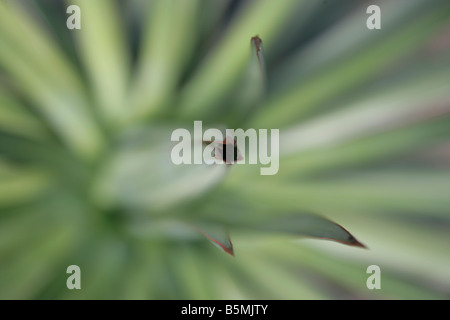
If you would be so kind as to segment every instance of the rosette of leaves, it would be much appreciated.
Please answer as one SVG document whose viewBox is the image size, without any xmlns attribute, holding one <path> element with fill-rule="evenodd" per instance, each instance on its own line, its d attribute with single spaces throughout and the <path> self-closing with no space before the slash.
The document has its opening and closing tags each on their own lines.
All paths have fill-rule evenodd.
<svg viewBox="0 0 450 320">
<path fill-rule="evenodd" d="M 382 11 L 382 29 L 366 29 L 367 9 L 371 1 L 262 0 L 258 1 L 163 0 L 145 1 L 82 0 L 74 1 L 0 0 L 0 298 L 47 299 L 365 299 L 391 298 L 410 299 L 448 298 L 450 290 L 449 220 L 450 196 L 450 77 L 450 4 L 443 0 L 377 1 Z M 257 165 L 174 165 L 170 160 L 172 131 L 177 128 L 192 128 L 193 120 L 202 120 L 206 128 L 280 128 L 280 168 L 277 175 L 261 176 Z M 81 30 L 66 29 L 67 7 L 73 3 L 81 8 Z M 77 264 L 81 270 L 81 290 L 68 290 L 66 268 Z M 368 265 L 381 267 L 381 289 L 367 289 Z M 354 248 L 363 244 L 369 245 L 369 250 Z M 215 249 L 207 240 L 227 253 Z"/>
</svg>

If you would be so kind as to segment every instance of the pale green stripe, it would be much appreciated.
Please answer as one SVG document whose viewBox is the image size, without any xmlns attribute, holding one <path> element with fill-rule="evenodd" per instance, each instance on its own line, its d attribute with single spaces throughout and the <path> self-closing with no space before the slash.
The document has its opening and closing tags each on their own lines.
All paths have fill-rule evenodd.
<svg viewBox="0 0 450 320">
<path fill-rule="evenodd" d="M 101 111 L 102 116 L 110 123 L 117 123 L 128 112 L 129 108 L 125 99 L 125 91 L 128 84 L 130 61 L 129 53 L 127 49 L 129 46 L 126 41 L 125 36 L 125 28 L 121 23 L 119 17 L 118 6 L 115 1 L 105 0 L 81 0 L 77 1 L 67 1 L 67 4 L 74 4 L 80 7 L 81 11 L 81 29 L 72 31 L 74 34 L 80 50 L 81 59 L 89 76 L 91 86 L 92 86 L 96 102 Z"/>
</svg>

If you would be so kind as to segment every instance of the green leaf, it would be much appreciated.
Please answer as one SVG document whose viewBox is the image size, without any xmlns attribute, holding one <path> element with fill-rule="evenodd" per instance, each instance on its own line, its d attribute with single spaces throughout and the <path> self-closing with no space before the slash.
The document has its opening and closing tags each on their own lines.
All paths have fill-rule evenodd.
<svg viewBox="0 0 450 320">
<path fill-rule="evenodd" d="M 49 190 L 53 183 L 52 175 L 44 170 L 34 169 L 23 169 L 16 171 L 9 171 L 5 174 L 2 174 L 2 164 L 0 161 L 0 207 L 5 206 L 10 206 L 15 204 L 19 204 L 38 197 L 40 195 Z"/>
<path fill-rule="evenodd" d="M 384 132 L 371 136 L 365 137 L 337 145 L 333 146 L 328 146 L 310 150 L 280 159 L 280 168 L 279 177 L 284 176 L 284 178 L 294 175 L 299 176 L 312 176 L 319 173 L 323 174 L 329 171 L 336 170 L 368 164 L 383 160 L 388 160 L 416 149 L 421 148 L 429 143 L 446 135 L 450 132 L 449 119 L 446 117 L 439 117 L 430 121 L 399 128 L 395 130 Z"/>
<path fill-rule="evenodd" d="M 136 129 L 124 134 L 115 153 L 110 155 L 101 171 L 93 188 L 95 198 L 102 207 L 109 207 L 118 205 L 146 211 L 171 207 L 180 203 L 200 196 L 225 178 L 227 170 L 226 165 L 188 164 L 177 165 L 172 162 L 171 155 L 171 149 L 176 143 L 171 141 L 172 127 L 156 127 Z"/>
<path fill-rule="evenodd" d="M 233 100 L 233 104 L 236 111 L 235 119 L 247 119 L 250 114 L 262 103 L 266 95 L 267 82 L 266 77 L 266 67 L 264 57 L 263 42 L 257 35 L 251 38 L 250 44 L 251 50 L 248 64 L 246 72 L 235 94 L 235 98 Z"/>
<path fill-rule="evenodd" d="M 193 76 L 190 82 L 182 89 L 180 110 L 181 116 L 191 119 L 196 118 L 200 115 L 210 115 L 217 111 L 214 107 L 215 103 L 220 101 L 235 85 L 237 80 L 243 75 L 248 57 L 248 39 L 257 34 L 267 43 L 273 43 L 274 39 L 281 30 L 285 19 L 289 15 L 292 8 L 298 5 L 298 1 L 292 0 L 283 0 L 275 2 L 270 0 L 247 2 L 245 10 L 238 16 L 219 43 L 208 56 Z"/>
<path fill-rule="evenodd" d="M 77 255 L 73 254 L 72 260 L 80 267 L 82 273 L 81 290 L 64 290 L 61 294 L 61 299 L 95 299 L 95 297 L 103 299 L 114 299 L 118 294 L 116 291 L 116 281 L 111 281 L 118 273 L 123 274 L 127 260 L 125 258 L 127 253 L 126 248 L 123 242 L 113 237 L 93 237 L 90 241 L 90 245 L 86 247 L 84 251 Z"/>
<path fill-rule="evenodd" d="M 286 266 L 286 264 L 280 263 L 280 259 L 273 254 L 268 254 L 265 248 L 243 248 L 245 253 L 242 259 L 237 259 L 240 263 L 240 267 L 245 274 L 245 278 L 240 281 L 246 286 L 252 283 L 256 283 L 261 289 L 252 291 L 252 298 L 257 297 L 257 299 L 271 300 L 276 299 L 286 300 L 315 299 L 324 299 L 325 295 L 321 291 L 317 283 L 310 282 L 310 275 L 303 272 L 302 268 L 297 268 L 289 270 Z M 284 245 L 277 242 L 275 246 L 279 247 Z"/>
<path fill-rule="evenodd" d="M 82 26 L 80 30 L 73 30 L 74 35 L 78 45 L 81 60 L 89 77 L 90 83 L 93 89 L 95 102 L 107 124 L 112 125 L 117 124 L 122 117 L 127 114 L 129 108 L 125 96 L 129 78 L 130 68 L 130 59 L 124 32 L 124 27 L 120 24 L 118 4 L 114 1 L 104 0 L 93 1 L 85 0 L 74 1 L 68 0 L 67 5 L 73 4 L 80 7 Z"/>
<path fill-rule="evenodd" d="M 6 132 L 25 137 L 34 139 L 47 140 L 49 137 L 49 132 L 42 122 L 25 108 L 25 106 L 20 103 L 18 99 L 8 93 L 0 87 L 0 129 Z"/>
<path fill-rule="evenodd" d="M 367 248 L 345 229 L 341 226 L 325 218 L 311 214 L 294 214 L 289 216 L 282 216 L 271 219 L 259 225 L 255 225 L 255 229 L 267 232 L 284 233 L 330 240 L 342 243 L 347 245 L 365 248 Z"/>
<path fill-rule="evenodd" d="M 69 224 L 65 224 L 55 228 L 44 234 L 40 235 L 38 239 L 35 239 L 19 252 L 16 252 L 5 261 L 3 260 L 0 269 L 0 281 L 2 284 L 2 290 L 0 293 L 0 299 L 32 299 L 39 295 L 45 287 L 53 278 L 55 274 L 66 271 L 62 263 L 66 261 L 67 255 L 71 252 L 76 233 L 75 227 Z"/>
<path fill-rule="evenodd" d="M 308 274 L 314 273 L 320 281 L 322 290 L 329 289 L 325 291 L 328 298 L 334 298 L 341 299 L 349 294 L 351 299 L 444 299 L 448 297 L 445 292 L 445 285 L 439 289 L 442 280 L 436 276 L 433 281 L 425 279 L 433 275 L 428 268 L 418 268 L 417 273 L 410 273 L 410 269 L 418 265 L 413 262 L 407 262 L 402 259 L 396 259 L 394 254 L 382 259 L 375 253 L 376 249 L 371 247 L 371 251 L 358 251 L 342 246 L 327 246 L 328 250 L 319 243 L 313 248 L 302 243 L 291 243 L 281 247 L 277 244 L 266 244 L 260 254 L 297 270 L 305 270 Z M 368 290 L 366 284 L 369 274 L 366 273 L 367 267 L 373 264 L 379 265 L 382 271 L 381 290 Z M 388 262 L 401 261 L 401 266 L 395 268 Z M 424 259 L 418 256 L 419 261 Z"/>
<path fill-rule="evenodd" d="M 159 243 L 155 243 L 148 241 L 142 241 L 140 242 L 134 242 L 134 249 L 132 253 L 132 259 L 128 259 L 126 269 L 123 276 L 121 290 L 118 290 L 117 295 L 117 299 L 132 300 L 155 299 L 158 297 L 164 297 L 165 293 L 161 292 L 167 287 L 162 283 L 158 282 L 163 281 L 160 276 L 161 272 L 164 272 L 165 264 L 163 253 L 166 248 Z"/>
<path fill-rule="evenodd" d="M 86 92 L 78 73 L 58 46 L 39 24 L 16 3 L 1 1 L 0 6 L 0 40 L 2 44 L 0 48 L 0 64 L 4 69 L 8 79 L 29 100 L 38 107 L 46 119 L 69 148 L 79 157 L 85 160 L 91 161 L 97 156 L 104 146 L 104 138 L 88 106 Z"/>
<path fill-rule="evenodd" d="M 233 190 L 221 189 L 209 196 L 211 205 L 205 205 L 202 211 L 197 212 L 196 219 L 214 218 L 216 223 L 220 222 L 231 230 L 242 231 L 254 231 L 262 233 L 284 234 L 318 238 L 331 240 L 352 246 L 366 247 L 343 227 L 328 219 L 316 214 L 295 211 L 295 208 L 300 208 L 303 197 L 301 191 L 296 193 L 288 190 L 287 186 L 279 184 L 266 185 L 257 180 L 252 183 L 242 183 L 237 195 Z M 214 213 L 210 212 L 215 208 Z M 297 190 L 294 185 L 293 190 Z"/>
<path fill-rule="evenodd" d="M 373 93 L 366 93 L 360 98 L 351 103 L 344 103 L 342 107 L 338 106 L 334 110 L 305 122 L 283 131 L 280 137 L 280 155 L 285 156 L 290 154 L 327 146 L 328 148 L 367 136 L 400 128 L 433 119 L 439 116 L 444 116 L 450 113 L 450 84 L 448 80 L 448 70 L 450 66 L 447 62 L 433 67 L 428 66 L 428 70 L 422 70 L 407 73 L 408 78 L 384 85 Z"/>
<path fill-rule="evenodd" d="M 226 193 L 226 197 L 236 202 L 246 201 L 250 204 L 256 202 L 262 206 L 267 206 L 285 211 L 296 209 L 311 212 L 331 212 L 335 213 L 346 212 L 388 212 L 392 216 L 410 213 L 425 216 L 445 217 L 447 209 L 450 205 L 450 198 L 446 196 L 450 187 L 450 173 L 446 170 L 427 170 L 414 168 L 401 170 L 397 168 L 348 173 L 341 175 L 324 177 L 319 180 L 311 180 L 300 182 L 273 181 L 271 185 L 266 185 L 257 180 L 250 182 L 239 182 L 240 190 L 238 199 Z M 235 189 L 234 183 L 229 187 Z M 245 207 L 239 210 L 245 211 Z"/>
<path fill-rule="evenodd" d="M 394 32 L 356 52 L 354 56 L 347 56 L 344 61 L 340 61 L 325 69 L 321 72 L 316 73 L 297 84 L 279 93 L 269 100 L 258 115 L 252 119 L 251 126 L 259 128 L 286 126 L 303 117 L 310 111 L 353 89 L 354 90 L 363 83 L 379 75 L 381 71 L 396 63 L 400 59 L 421 45 L 446 22 L 450 8 L 448 4 L 440 3 L 418 19 L 413 19 L 401 28 L 397 28 Z"/>
<path fill-rule="evenodd" d="M 370 33 L 365 26 L 366 20 L 368 16 L 363 7 L 357 9 L 351 12 L 347 9 L 344 16 L 322 33 L 317 35 L 305 45 L 300 46 L 297 52 L 288 56 L 280 62 L 280 67 L 276 69 L 272 77 L 273 92 L 276 92 L 304 78 L 309 77 L 315 73 L 319 73 L 323 70 L 330 70 L 335 62 L 350 56 L 358 57 L 361 53 L 361 49 L 385 38 L 410 21 L 416 18 L 418 13 L 424 13 L 437 2 L 431 3 L 427 0 L 410 0 L 406 6 L 400 5 L 394 1 L 382 3 L 382 29 Z M 319 18 L 313 13 L 303 19 L 313 20 Z M 284 37 L 289 37 L 286 41 L 296 41 L 296 38 L 291 36 L 291 31 Z M 317 8 L 322 4 L 316 1 L 308 1 Z M 314 32 L 303 28 L 304 32 L 310 34 Z M 342 6 L 336 2 L 335 6 Z M 327 10 L 335 10 L 334 7 Z M 296 26 L 300 22 L 296 21 Z"/>
<path fill-rule="evenodd" d="M 170 258 L 174 265 L 174 270 L 176 274 L 175 278 L 177 282 L 180 291 L 179 296 L 188 296 L 194 299 L 204 300 L 205 299 L 212 299 L 214 287 L 213 289 L 207 276 L 208 268 L 204 264 L 209 265 L 210 255 L 204 255 L 205 251 L 201 251 L 194 247 L 184 244 L 183 245 L 179 245 L 173 248 L 174 251 Z"/>
<path fill-rule="evenodd" d="M 146 17 L 147 21 L 143 34 L 142 44 L 131 89 L 128 114 L 124 114 L 123 123 L 145 119 L 149 116 L 160 110 L 173 99 L 176 88 L 186 64 L 192 56 L 197 40 L 198 13 L 200 5 L 199 0 L 176 1 L 172 0 L 158 0 L 152 2 L 149 6 Z"/>
</svg>

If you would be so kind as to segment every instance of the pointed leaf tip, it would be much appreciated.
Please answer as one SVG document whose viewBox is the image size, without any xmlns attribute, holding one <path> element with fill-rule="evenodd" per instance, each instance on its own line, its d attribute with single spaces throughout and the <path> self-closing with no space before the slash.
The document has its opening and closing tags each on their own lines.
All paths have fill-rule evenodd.
<svg viewBox="0 0 450 320">
<path fill-rule="evenodd" d="M 251 41 L 252 45 L 256 45 L 255 46 L 257 50 L 257 52 L 261 51 L 262 47 L 262 42 L 261 38 L 257 35 L 253 37 L 252 36 Z"/>
<path fill-rule="evenodd" d="M 195 228 L 198 232 L 204 236 L 214 245 L 225 252 L 234 257 L 234 251 L 232 243 L 228 233 L 224 227 L 219 225 L 207 224 L 198 224 Z"/>
<path fill-rule="evenodd" d="M 309 214 L 296 214 L 281 217 L 267 221 L 257 228 L 264 231 L 295 234 L 296 235 L 329 240 L 341 243 L 346 245 L 368 249 L 367 247 L 356 239 L 353 235 L 344 228 L 330 220 L 317 215 Z"/>
<path fill-rule="evenodd" d="M 251 42 L 252 50 L 255 50 L 251 53 L 254 55 L 256 55 L 257 58 L 259 63 L 259 66 L 261 69 L 262 74 L 259 76 L 264 77 L 265 71 L 265 64 L 263 54 L 263 49 L 261 37 L 260 39 L 258 35 L 255 36 L 251 38 Z"/>
<path fill-rule="evenodd" d="M 345 244 L 350 246 L 359 247 L 364 249 L 368 249 L 368 247 L 359 241 L 349 232 L 343 227 L 340 225 L 329 220 L 330 223 L 332 223 L 337 226 L 336 227 L 340 228 L 345 232 L 348 234 L 348 238 L 345 240 L 341 240 L 325 237 L 322 238 L 324 239 L 334 241 Z"/>
</svg>

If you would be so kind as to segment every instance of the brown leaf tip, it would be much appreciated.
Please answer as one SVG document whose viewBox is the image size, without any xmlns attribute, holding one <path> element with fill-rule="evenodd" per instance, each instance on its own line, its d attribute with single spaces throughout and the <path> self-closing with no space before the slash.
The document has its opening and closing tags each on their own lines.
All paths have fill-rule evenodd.
<svg viewBox="0 0 450 320">
<path fill-rule="evenodd" d="M 233 245 L 229 236 L 230 235 L 227 235 L 227 239 L 229 243 L 229 245 L 227 245 L 215 239 L 202 230 L 198 228 L 196 228 L 197 232 L 198 232 L 204 236 L 216 246 L 228 254 L 234 257 L 234 252 Z"/>
<path fill-rule="evenodd" d="M 258 52 L 260 51 L 262 46 L 262 42 L 261 38 L 257 35 L 251 38 L 251 43 L 254 43 L 256 47 Z"/>
<path fill-rule="evenodd" d="M 228 248 L 224 248 L 224 251 L 233 257 L 234 257 L 234 250 L 232 246 Z"/>
</svg>

